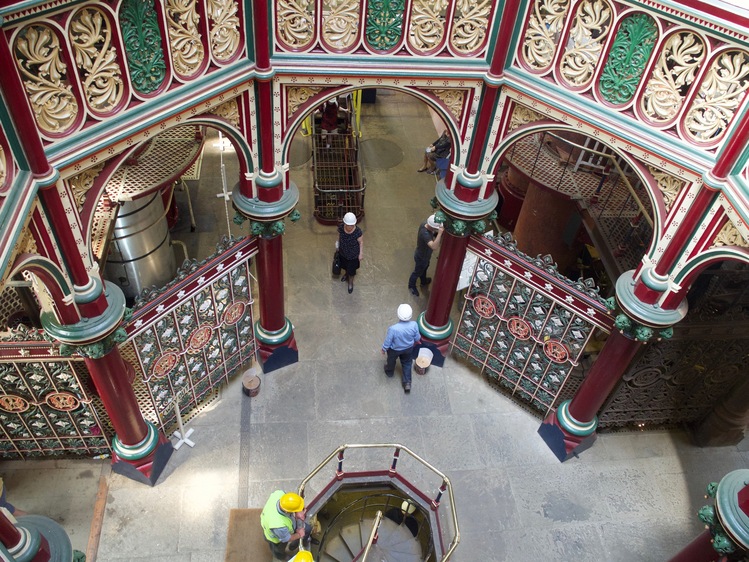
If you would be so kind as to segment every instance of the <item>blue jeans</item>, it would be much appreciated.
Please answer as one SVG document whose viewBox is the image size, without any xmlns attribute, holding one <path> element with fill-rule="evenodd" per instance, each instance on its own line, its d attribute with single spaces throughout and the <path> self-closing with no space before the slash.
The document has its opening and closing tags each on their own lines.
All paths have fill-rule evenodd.
<svg viewBox="0 0 749 562">
<path fill-rule="evenodd" d="M 396 359 L 400 358 L 403 373 L 402 376 L 402 384 L 411 384 L 411 374 L 413 358 L 413 347 L 403 350 L 395 350 L 391 348 L 387 350 L 387 359 L 385 367 L 385 371 L 388 373 L 393 373 L 395 368 Z"/>
</svg>

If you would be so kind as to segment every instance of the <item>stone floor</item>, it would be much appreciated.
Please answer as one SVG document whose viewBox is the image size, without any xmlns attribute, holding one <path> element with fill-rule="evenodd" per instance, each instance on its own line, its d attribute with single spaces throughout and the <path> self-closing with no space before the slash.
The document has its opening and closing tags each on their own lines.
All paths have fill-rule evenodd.
<svg viewBox="0 0 749 562">
<path fill-rule="evenodd" d="M 423 147 L 437 137 L 430 113 L 420 101 L 390 92 L 379 90 L 376 103 L 364 106 L 362 146 L 367 179 L 366 214 L 363 221 L 365 257 L 352 295 L 329 272 L 336 229 L 317 224 L 312 215 L 312 184 L 306 139 L 297 139 L 292 149 L 292 177 L 300 188 L 302 220 L 288 225 L 284 236 L 286 315 L 294 323 L 300 362 L 263 376 L 259 396 L 246 398 L 237 379 L 199 416 L 188 423 L 195 446 L 176 450 L 156 486 L 148 487 L 111 472 L 107 460 L 60 460 L 0 463 L 10 500 L 22 510 L 51 517 L 66 529 L 75 548 L 87 553 L 89 561 L 223 562 L 229 513 L 231 508 L 260 507 L 274 488 L 292 489 L 334 449 L 344 443 L 402 443 L 451 478 L 462 539 L 451 560 L 456 562 L 497 561 L 664 561 L 703 530 L 695 512 L 703 505 L 706 484 L 747 465 L 749 444 L 715 449 L 695 448 L 684 432 L 659 432 L 603 434 L 592 449 L 561 465 L 536 433 L 541 421 L 493 390 L 477 372 L 448 357 L 443 368 L 431 367 L 425 376 L 414 375 L 414 391 L 405 396 L 398 380 L 384 377 L 379 346 L 400 302 L 409 302 L 418 314 L 427 304 L 428 294 L 412 298 L 406 286 L 418 224 L 430 214 L 435 178 L 418 173 Z M 176 233 L 197 256 L 209 246 L 206 240 L 227 229 L 215 156 L 204 158 L 200 182 L 191 184 L 199 237 L 191 239 L 184 218 Z M 269 560 L 268 552 L 248 553 L 248 561 Z"/>
</svg>

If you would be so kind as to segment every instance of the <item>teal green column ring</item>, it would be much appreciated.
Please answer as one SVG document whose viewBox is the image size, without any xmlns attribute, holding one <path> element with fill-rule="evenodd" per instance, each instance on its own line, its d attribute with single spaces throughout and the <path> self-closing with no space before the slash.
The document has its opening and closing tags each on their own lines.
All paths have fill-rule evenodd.
<svg viewBox="0 0 749 562">
<path fill-rule="evenodd" d="M 716 495 L 716 511 L 722 526 L 729 536 L 733 540 L 746 551 L 749 551 L 749 516 L 739 507 L 738 496 L 740 491 L 749 485 L 749 469 L 740 469 L 728 473 L 718 484 Z"/>
<path fill-rule="evenodd" d="M 285 324 L 283 328 L 275 331 L 267 331 L 260 325 L 260 321 L 256 321 L 255 326 L 255 332 L 257 340 L 266 345 L 277 345 L 282 343 L 288 339 L 293 333 L 293 327 L 288 318 L 285 318 Z"/>
<path fill-rule="evenodd" d="M 418 326 L 421 334 L 426 337 L 433 340 L 442 340 L 448 338 L 452 334 L 454 327 L 452 320 L 448 318 L 448 323 L 444 326 L 441 327 L 433 326 L 426 322 L 425 317 L 426 311 L 420 314 L 417 321 Z"/>
<path fill-rule="evenodd" d="M 594 433 L 598 424 L 598 419 L 596 415 L 590 422 L 581 422 L 573 418 L 569 412 L 569 405 L 572 400 L 566 400 L 560 404 L 557 410 L 557 419 L 561 427 L 570 434 L 581 437 L 585 437 Z"/>
<path fill-rule="evenodd" d="M 105 286 L 108 306 L 106 310 L 98 316 L 91 318 L 85 318 L 74 324 L 60 324 L 52 312 L 43 312 L 40 316 L 40 320 L 45 331 L 58 341 L 71 345 L 81 345 L 96 341 L 102 340 L 117 329 L 123 318 L 125 311 L 125 298 L 121 289 L 107 280 Z"/>
<path fill-rule="evenodd" d="M 126 461 L 134 461 L 145 457 L 155 450 L 158 444 L 159 440 L 158 432 L 155 426 L 150 421 L 145 420 L 148 430 L 146 437 L 141 442 L 134 445 L 124 445 L 115 434 L 113 441 L 112 447 L 117 456 Z"/>
</svg>

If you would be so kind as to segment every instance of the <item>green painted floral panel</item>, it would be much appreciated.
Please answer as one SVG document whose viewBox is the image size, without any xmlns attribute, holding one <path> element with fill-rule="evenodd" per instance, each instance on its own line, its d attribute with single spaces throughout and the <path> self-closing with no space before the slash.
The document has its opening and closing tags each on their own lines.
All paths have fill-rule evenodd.
<svg viewBox="0 0 749 562">
<path fill-rule="evenodd" d="M 369 3 L 367 12 L 366 39 L 369 46 L 375 50 L 388 51 L 400 43 L 403 32 L 403 17 L 405 4 L 404 0 L 376 0 Z"/>
<path fill-rule="evenodd" d="M 599 80 L 599 90 L 603 98 L 610 103 L 620 105 L 628 102 L 633 98 L 648 63 L 658 36 L 657 26 L 650 16 L 640 13 L 625 18 L 620 25 Z"/>
</svg>

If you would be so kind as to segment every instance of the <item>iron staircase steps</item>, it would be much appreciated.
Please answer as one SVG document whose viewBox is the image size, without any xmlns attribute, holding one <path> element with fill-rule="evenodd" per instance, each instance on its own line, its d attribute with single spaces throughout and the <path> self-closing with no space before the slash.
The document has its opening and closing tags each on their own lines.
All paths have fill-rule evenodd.
<svg viewBox="0 0 749 562">
<path fill-rule="evenodd" d="M 377 543 L 370 549 L 371 559 L 383 562 L 419 562 L 421 558 L 421 546 L 406 526 L 397 524 L 388 518 L 383 518 L 380 524 Z M 370 533 L 374 521 L 373 517 L 343 525 L 339 531 L 326 539 L 322 550 L 319 554 L 319 562 L 350 562 L 363 550 Z"/>
</svg>

